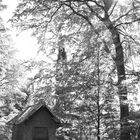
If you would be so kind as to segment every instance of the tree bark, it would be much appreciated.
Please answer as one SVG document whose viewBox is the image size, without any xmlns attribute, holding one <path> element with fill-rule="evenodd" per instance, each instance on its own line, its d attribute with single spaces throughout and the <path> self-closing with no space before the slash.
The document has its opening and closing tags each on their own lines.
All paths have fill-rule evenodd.
<svg viewBox="0 0 140 140">
<path fill-rule="evenodd" d="M 125 70 L 124 57 L 123 49 L 120 38 L 120 35 L 117 29 L 110 20 L 109 17 L 105 17 L 102 21 L 106 26 L 111 33 L 112 35 L 112 39 L 115 46 L 116 56 L 115 61 L 117 70 L 118 84 L 118 93 L 120 101 L 120 124 L 121 128 L 120 133 L 120 140 L 130 140 L 129 126 L 128 123 L 127 118 L 129 114 L 129 111 L 127 99 L 127 87 L 123 85 L 122 81 L 123 82 L 126 78 L 125 74 Z"/>
<path fill-rule="evenodd" d="M 101 135 L 100 128 L 100 123 L 101 119 L 100 112 L 101 114 L 100 109 L 100 47 L 98 47 L 97 63 L 97 69 L 98 81 L 98 85 L 97 98 L 97 140 L 99 140 L 101 139 L 100 136 L 101 138 L 100 133 Z"/>
</svg>

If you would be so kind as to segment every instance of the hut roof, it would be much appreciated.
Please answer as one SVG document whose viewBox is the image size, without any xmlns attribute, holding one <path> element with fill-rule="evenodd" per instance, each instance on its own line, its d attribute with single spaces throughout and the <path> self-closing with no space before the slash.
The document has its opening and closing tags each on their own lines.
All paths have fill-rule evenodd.
<svg viewBox="0 0 140 140">
<path fill-rule="evenodd" d="M 40 103 L 27 107 L 26 109 L 21 112 L 16 116 L 10 120 L 7 124 L 19 124 L 23 122 L 29 118 L 31 116 L 42 107 L 45 107 L 48 111 L 50 114 L 52 118 L 57 124 L 59 127 L 61 125 L 60 120 L 54 115 L 50 109 L 46 104 L 45 102 L 38 102 Z"/>
</svg>

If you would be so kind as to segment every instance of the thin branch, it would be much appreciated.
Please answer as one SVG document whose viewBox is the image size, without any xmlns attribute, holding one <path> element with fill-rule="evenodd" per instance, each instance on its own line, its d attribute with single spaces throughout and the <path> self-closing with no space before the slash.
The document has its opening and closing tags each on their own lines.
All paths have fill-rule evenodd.
<svg viewBox="0 0 140 140">
<path fill-rule="evenodd" d="M 86 5 L 90 10 L 90 11 L 96 15 L 98 19 L 99 18 L 101 21 L 102 19 L 102 17 L 95 12 L 87 2 Z"/>
<path fill-rule="evenodd" d="M 93 2 L 99 7 L 103 10 L 106 11 L 104 6 L 100 5 L 96 0 L 92 0 L 92 2 Z"/>
<path fill-rule="evenodd" d="M 50 19 L 48 22 L 49 24 L 52 20 L 52 19 L 54 16 L 62 6 L 62 4 L 60 4 L 60 6 L 55 10 Z"/>
<path fill-rule="evenodd" d="M 122 18 L 127 16 L 132 10 L 133 12 L 133 9 L 128 10 L 125 14 L 124 14 L 117 18 L 114 22 L 116 22 Z"/>
<path fill-rule="evenodd" d="M 81 17 L 87 21 L 92 28 L 93 26 L 88 17 L 89 16 L 85 16 L 81 14 L 74 10 L 74 8 L 69 4 L 65 4 L 67 3 L 63 4 L 70 8 L 73 12 L 75 14 Z"/>
<path fill-rule="evenodd" d="M 117 27 L 122 25 L 126 25 L 133 24 L 135 22 L 140 21 L 140 18 L 127 22 L 125 22 L 115 25 L 115 27 Z"/>
<path fill-rule="evenodd" d="M 109 15 L 109 18 L 111 16 L 118 2 L 117 0 L 113 7 Z"/>
</svg>

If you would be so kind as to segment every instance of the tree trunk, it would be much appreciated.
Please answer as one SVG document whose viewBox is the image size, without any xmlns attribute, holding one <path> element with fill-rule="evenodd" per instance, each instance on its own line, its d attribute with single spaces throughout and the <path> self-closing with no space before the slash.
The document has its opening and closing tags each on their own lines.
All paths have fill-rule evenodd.
<svg viewBox="0 0 140 140">
<path fill-rule="evenodd" d="M 102 139 L 100 137 L 100 120 L 101 122 L 100 118 L 101 120 L 100 113 L 100 47 L 98 47 L 98 51 L 97 60 L 97 69 L 98 81 L 98 85 L 97 98 L 97 140 L 98 140 Z"/>
<path fill-rule="evenodd" d="M 128 104 L 127 99 L 127 90 L 126 86 L 124 86 L 122 82 L 126 79 L 125 73 L 124 58 L 123 48 L 121 43 L 120 36 L 120 35 L 117 29 L 110 20 L 109 17 L 105 17 L 102 21 L 106 26 L 111 33 L 112 35 L 112 39 L 115 46 L 116 56 L 115 61 L 117 70 L 118 84 L 118 93 L 120 101 L 120 121 L 121 125 L 120 140 L 130 140 L 130 135 L 128 127 L 129 127 L 127 120 L 127 118 L 129 114 Z"/>
</svg>

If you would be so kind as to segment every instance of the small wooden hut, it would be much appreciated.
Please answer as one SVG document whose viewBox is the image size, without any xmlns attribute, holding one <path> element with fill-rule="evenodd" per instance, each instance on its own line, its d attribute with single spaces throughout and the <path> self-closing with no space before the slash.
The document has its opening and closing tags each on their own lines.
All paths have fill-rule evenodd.
<svg viewBox="0 0 140 140">
<path fill-rule="evenodd" d="M 9 140 L 7 136 L 3 134 L 0 134 L 0 140 Z"/>
<path fill-rule="evenodd" d="M 57 117 L 54 115 L 46 105 L 44 102 L 42 102 L 35 105 L 31 106 L 30 106 L 23 111 L 18 115 L 8 122 L 8 124 L 12 124 L 13 125 L 12 134 L 12 140 L 55 140 L 55 133 L 57 128 L 60 127 L 61 124 Z"/>
</svg>

